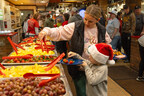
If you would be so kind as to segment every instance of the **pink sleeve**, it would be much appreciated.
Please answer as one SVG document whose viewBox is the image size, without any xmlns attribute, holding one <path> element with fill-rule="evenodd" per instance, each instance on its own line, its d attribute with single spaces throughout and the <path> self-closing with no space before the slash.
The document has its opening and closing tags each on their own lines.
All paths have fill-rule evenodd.
<svg viewBox="0 0 144 96">
<path fill-rule="evenodd" d="M 54 28 L 53 28 L 46 27 L 42 30 L 48 33 L 47 34 L 50 38 L 52 41 L 68 40 L 70 40 L 74 32 L 75 24 L 76 23 L 69 23 L 71 24 L 67 24 L 67 25 Z"/>
<path fill-rule="evenodd" d="M 106 31 L 105 38 L 107 44 L 108 44 L 112 41 L 108 33 Z"/>
</svg>

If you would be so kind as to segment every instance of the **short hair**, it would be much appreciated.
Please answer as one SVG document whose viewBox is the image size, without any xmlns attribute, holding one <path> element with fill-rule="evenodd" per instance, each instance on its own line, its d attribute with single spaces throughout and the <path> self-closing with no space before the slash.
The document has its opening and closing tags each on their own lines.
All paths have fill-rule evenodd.
<svg viewBox="0 0 144 96">
<path fill-rule="evenodd" d="M 33 17 L 36 21 L 37 19 L 37 17 L 41 14 L 37 13 L 33 15 Z"/>
<path fill-rule="evenodd" d="M 77 13 L 78 11 L 79 10 L 75 7 L 73 7 L 71 11 Z"/>
<path fill-rule="evenodd" d="M 129 8 L 128 5 L 124 5 L 123 8 L 124 9 L 128 9 Z"/>
<path fill-rule="evenodd" d="M 70 16 L 68 13 L 64 13 L 65 22 L 66 21 L 68 21 Z"/>
</svg>

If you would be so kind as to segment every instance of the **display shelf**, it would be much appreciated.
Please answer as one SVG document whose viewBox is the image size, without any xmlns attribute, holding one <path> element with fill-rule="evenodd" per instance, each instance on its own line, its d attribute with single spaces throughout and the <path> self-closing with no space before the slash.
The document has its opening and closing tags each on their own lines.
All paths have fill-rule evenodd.
<svg viewBox="0 0 144 96">
<path fill-rule="evenodd" d="M 5 27 L 5 30 L 9 30 L 13 32 L 18 32 L 18 42 L 22 41 L 21 40 L 22 34 L 22 27 L 19 26 L 21 26 L 20 21 L 20 10 L 17 8 L 13 6 L 6 5 L 5 8 L 6 9 L 5 16 L 5 23 L 7 27 Z"/>
</svg>

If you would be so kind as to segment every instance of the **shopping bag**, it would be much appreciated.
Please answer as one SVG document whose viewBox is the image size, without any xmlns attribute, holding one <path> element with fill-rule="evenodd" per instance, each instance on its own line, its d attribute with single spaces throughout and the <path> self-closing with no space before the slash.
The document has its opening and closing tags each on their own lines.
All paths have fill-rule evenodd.
<svg viewBox="0 0 144 96">
<path fill-rule="evenodd" d="M 144 47 L 144 35 L 142 35 L 138 40 L 139 44 L 143 47 Z"/>
</svg>

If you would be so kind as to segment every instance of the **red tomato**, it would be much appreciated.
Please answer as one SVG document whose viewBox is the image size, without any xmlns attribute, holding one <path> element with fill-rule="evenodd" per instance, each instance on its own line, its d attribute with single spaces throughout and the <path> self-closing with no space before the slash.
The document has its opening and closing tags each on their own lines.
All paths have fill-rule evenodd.
<svg viewBox="0 0 144 96">
<path fill-rule="evenodd" d="M 71 60 L 70 59 L 69 64 L 73 64 L 74 62 L 75 61 Z"/>
<path fill-rule="evenodd" d="M 63 61 L 64 63 L 68 63 L 68 60 L 67 59 L 63 59 Z"/>
</svg>

